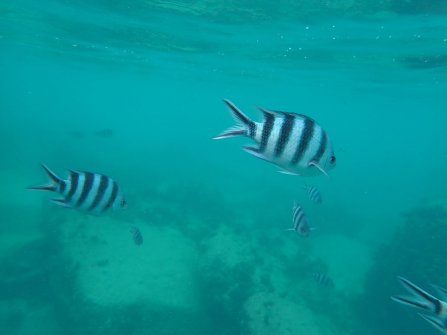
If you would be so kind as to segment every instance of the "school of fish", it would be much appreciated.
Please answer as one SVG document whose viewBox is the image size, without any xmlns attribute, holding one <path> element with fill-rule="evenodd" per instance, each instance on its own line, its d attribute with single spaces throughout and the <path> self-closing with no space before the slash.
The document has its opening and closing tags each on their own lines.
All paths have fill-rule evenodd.
<svg viewBox="0 0 447 335">
<path fill-rule="evenodd" d="M 336 158 L 331 141 L 325 130 L 314 120 L 306 115 L 282 111 L 277 111 L 259 108 L 264 118 L 261 122 L 254 122 L 229 100 L 223 99 L 238 123 L 213 138 L 220 139 L 240 136 L 249 137 L 255 144 L 242 146 L 244 150 L 254 156 L 277 166 L 281 173 L 302 176 L 328 175 L 329 171 L 336 166 Z M 127 204 L 120 187 L 116 181 L 106 175 L 89 172 L 70 170 L 67 179 L 60 178 L 43 163 L 43 168 L 50 180 L 50 183 L 27 187 L 34 190 L 43 190 L 55 193 L 60 196 L 49 200 L 55 204 L 63 207 L 75 209 L 89 214 L 98 215 L 126 208 Z M 434 286 L 442 298 L 431 295 L 403 277 L 397 277 L 403 286 L 411 293 L 411 297 L 399 296 L 391 296 L 393 301 L 422 310 L 430 314 L 418 314 L 425 320 L 442 333 L 447 335 L 447 290 L 438 286 Z M 302 206 L 295 202 L 292 208 L 292 227 L 286 230 L 293 231 L 303 237 L 308 237 L 312 229 Z M 306 184 L 303 188 L 307 194 L 310 201 L 316 204 L 322 204 L 322 196 L 317 187 Z M 312 276 L 316 282 L 325 287 L 335 287 L 334 282 L 326 273 L 313 272 Z M 139 227 L 131 226 L 129 230 L 134 244 L 140 247 L 143 243 L 143 237 Z M 111 135 L 110 131 L 104 134 Z"/>
</svg>

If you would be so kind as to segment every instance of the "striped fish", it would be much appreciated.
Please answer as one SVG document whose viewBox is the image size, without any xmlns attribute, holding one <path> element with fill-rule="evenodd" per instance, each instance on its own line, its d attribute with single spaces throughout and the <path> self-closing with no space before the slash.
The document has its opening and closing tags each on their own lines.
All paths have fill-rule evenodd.
<svg viewBox="0 0 447 335">
<path fill-rule="evenodd" d="M 97 215 L 101 214 L 109 210 L 114 210 L 127 207 L 126 202 L 118 185 L 114 180 L 109 177 L 99 174 L 88 172 L 82 172 L 70 170 L 68 179 L 64 180 L 60 178 L 46 166 L 43 163 L 42 166 L 52 183 L 29 187 L 29 189 L 51 191 L 59 194 L 63 197 L 51 199 L 52 203 L 65 207 L 77 209 L 81 211 Z"/>
<path fill-rule="evenodd" d="M 317 283 L 325 287 L 333 287 L 335 286 L 333 281 L 330 277 L 325 274 L 319 273 L 314 273 L 316 272 L 312 273 L 312 276 Z"/>
<path fill-rule="evenodd" d="M 257 145 L 242 147 L 245 151 L 259 158 L 279 166 L 282 173 L 297 175 L 312 175 L 325 174 L 335 166 L 336 160 L 328 135 L 315 121 L 305 115 L 280 111 L 273 111 L 261 108 L 264 118 L 263 122 L 255 122 L 250 119 L 229 100 L 223 100 L 232 112 L 239 124 L 214 137 L 214 139 L 220 139 L 238 136 L 247 136 L 254 140 Z"/>
<path fill-rule="evenodd" d="M 305 185 L 304 188 L 308 196 L 311 201 L 317 204 L 321 204 L 322 202 L 322 197 L 320 191 L 314 186 L 309 185 Z"/>
<path fill-rule="evenodd" d="M 306 237 L 309 235 L 310 231 L 311 230 L 304 212 L 302 208 L 299 204 L 295 203 L 293 209 L 292 213 L 293 215 L 293 228 L 287 229 L 290 231 L 294 231 L 301 235 L 301 236 Z"/>
<path fill-rule="evenodd" d="M 442 298 L 440 299 L 430 294 L 403 277 L 397 277 L 402 284 L 413 296 L 392 296 L 391 299 L 399 303 L 419 309 L 431 314 L 432 315 L 419 313 L 419 315 L 442 333 L 447 335 L 447 302 L 445 302 L 447 290 L 444 289 L 438 286 L 434 286 L 439 292 Z"/>
<path fill-rule="evenodd" d="M 143 237 L 140 230 L 135 226 L 132 226 L 130 229 L 131 235 L 132 233 L 132 238 L 134 242 L 137 246 L 139 246 L 143 244 Z"/>
</svg>

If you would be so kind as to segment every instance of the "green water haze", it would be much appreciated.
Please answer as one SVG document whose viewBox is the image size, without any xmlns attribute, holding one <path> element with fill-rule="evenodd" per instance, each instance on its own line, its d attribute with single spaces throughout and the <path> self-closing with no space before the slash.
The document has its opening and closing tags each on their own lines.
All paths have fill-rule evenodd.
<svg viewBox="0 0 447 335">
<path fill-rule="evenodd" d="M 52 334 L 249 334 L 258 335 L 436 334 L 436 330 L 411 310 L 391 302 L 390 295 L 403 293 L 395 276 L 402 275 L 429 290 L 431 283 L 447 286 L 444 238 L 447 233 L 447 148 L 445 142 L 447 75 L 447 6 L 445 1 L 246 1 L 5 1 L 0 2 L 0 181 L 2 186 L 0 200 L 0 333 L 9 335 Z M 305 178 L 280 174 L 275 166 L 246 154 L 240 147 L 251 142 L 247 137 L 215 141 L 211 138 L 235 123 L 223 100 L 228 98 L 256 122 L 262 119 L 258 107 L 301 113 L 314 118 L 330 134 L 338 164 L 327 176 Z M 25 189 L 47 179 L 39 164 L 44 163 L 64 178 L 68 168 L 103 173 L 118 181 L 128 201 L 128 209 L 100 217 L 58 207 L 48 201 L 54 195 Z M 291 226 L 293 201 L 301 203 L 314 230 L 307 239 L 286 231 Z M 322 192 L 323 205 L 312 204 L 302 186 L 312 184 Z M 327 274 L 336 285 L 332 288 L 321 286 L 311 277 L 314 272 Z M 130 226 L 138 226 L 145 240 L 139 248 L 132 241 Z"/>
</svg>

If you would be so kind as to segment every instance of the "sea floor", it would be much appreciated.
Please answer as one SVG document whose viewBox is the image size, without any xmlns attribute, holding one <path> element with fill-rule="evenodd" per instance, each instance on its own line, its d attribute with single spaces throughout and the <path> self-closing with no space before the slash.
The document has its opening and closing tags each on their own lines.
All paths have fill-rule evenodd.
<svg viewBox="0 0 447 335">
<path fill-rule="evenodd" d="M 17 189 L 10 197 L 0 200 L 2 208 L 15 208 L 24 215 L 9 215 L 1 233 L 0 255 L 1 282 L 0 323 L 11 335 L 72 333 L 113 334 L 128 329 L 128 334 L 198 334 L 212 331 L 219 334 L 322 334 L 349 334 L 356 328 L 354 311 L 349 306 L 361 293 L 372 259 L 372 248 L 356 238 L 334 233 L 316 232 L 308 238 L 302 238 L 277 226 L 256 228 L 255 219 L 241 209 L 232 207 L 230 212 L 223 201 L 212 206 L 222 206 L 221 212 L 189 207 L 186 202 L 169 200 L 168 190 L 144 195 L 133 194 L 134 209 L 102 217 L 93 216 L 55 206 L 47 201 L 47 194 L 29 193 L 16 185 L 28 186 L 26 179 L 9 171 L 1 171 L 8 190 Z M 335 288 L 323 287 L 312 278 L 312 272 L 327 273 L 335 283 Z M 130 226 L 138 226 L 145 242 L 140 246 L 133 244 Z"/>
</svg>

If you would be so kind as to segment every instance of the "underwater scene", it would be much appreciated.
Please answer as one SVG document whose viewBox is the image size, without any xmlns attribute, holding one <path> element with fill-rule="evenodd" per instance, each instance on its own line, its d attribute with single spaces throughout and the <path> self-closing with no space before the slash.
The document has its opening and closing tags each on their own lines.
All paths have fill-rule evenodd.
<svg viewBox="0 0 447 335">
<path fill-rule="evenodd" d="M 1 213 L 0 237 L 0 333 L 7 335 L 71 334 L 124 335 L 212 334 L 221 335 L 330 335 L 447 334 L 447 141 L 447 2 L 443 0 L 328 0 L 324 1 L 208 0 L 89 0 L 4 0 L 0 2 L 0 153 Z"/>
</svg>

